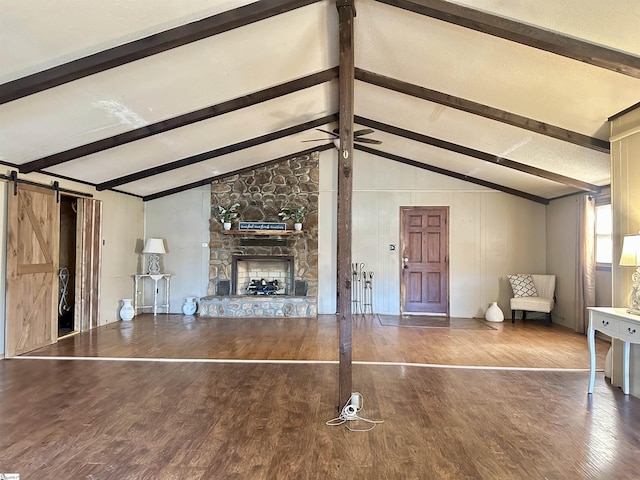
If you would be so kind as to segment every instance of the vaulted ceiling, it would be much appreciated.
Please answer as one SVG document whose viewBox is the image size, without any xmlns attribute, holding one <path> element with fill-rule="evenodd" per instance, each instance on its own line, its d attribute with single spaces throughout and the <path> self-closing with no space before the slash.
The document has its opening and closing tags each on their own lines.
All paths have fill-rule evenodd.
<svg viewBox="0 0 640 480">
<path fill-rule="evenodd" d="M 37 171 L 151 199 L 190 188 L 237 171 L 305 152 L 334 148 L 328 136 L 315 129 L 332 130 L 338 126 L 338 14 L 334 0 L 215 1 L 138 0 L 89 2 L 78 0 L 0 0 L 0 164 L 24 174 Z M 640 102 L 640 3 L 636 0 L 541 0 L 537 2 L 507 2 L 500 0 L 355 0 L 355 129 L 374 129 L 367 137 L 382 141 L 382 145 L 356 144 L 355 156 L 374 155 L 494 188 L 539 202 L 580 191 L 596 192 L 610 181 L 608 118 Z"/>
</svg>

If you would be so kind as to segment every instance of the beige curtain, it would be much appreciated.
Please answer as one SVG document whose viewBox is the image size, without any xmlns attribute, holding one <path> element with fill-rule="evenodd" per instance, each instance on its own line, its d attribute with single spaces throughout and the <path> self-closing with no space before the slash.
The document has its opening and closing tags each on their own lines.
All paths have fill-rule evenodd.
<svg viewBox="0 0 640 480">
<path fill-rule="evenodd" d="M 588 326 L 588 312 L 587 307 L 595 306 L 595 268 L 596 264 L 595 257 L 595 199 L 588 195 L 581 195 L 579 199 L 579 212 L 577 238 L 578 242 L 576 265 L 576 293 L 574 319 L 575 317 L 574 331 L 581 333 L 586 333 Z"/>
</svg>

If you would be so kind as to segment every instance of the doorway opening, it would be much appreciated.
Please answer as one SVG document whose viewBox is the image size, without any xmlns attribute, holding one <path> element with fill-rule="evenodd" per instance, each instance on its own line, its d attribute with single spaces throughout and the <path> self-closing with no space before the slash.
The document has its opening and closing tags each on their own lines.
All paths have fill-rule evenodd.
<svg viewBox="0 0 640 480">
<path fill-rule="evenodd" d="M 58 338 L 77 331 L 75 317 L 76 273 L 77 232 L 78 210 L 78 198 L 69 196 L 61 195 L 60 200 L 60 227 L 58 285 Z"/>
</svg>

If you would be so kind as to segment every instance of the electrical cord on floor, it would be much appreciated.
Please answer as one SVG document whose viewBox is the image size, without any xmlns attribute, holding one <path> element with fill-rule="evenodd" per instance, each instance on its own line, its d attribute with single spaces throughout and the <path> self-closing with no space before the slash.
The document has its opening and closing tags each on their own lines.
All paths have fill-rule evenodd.
<svg viewBox="0 0 640 480">
<path fill-rule="evenodd" d="M 376 427 L 376 425 L 384 422 L 384 420 L 373 420 L 361 417 L 356 413 L 361 410 L 363 403 L 363 398 L 361 394 L 357 392 L 351 394 L 351 396 L 343 408 L 339 416 L 326 422 L 326 425 L 331 426 L 337 426 L 345 424 L 346 428 L 351 431 L 362 432 L 366 432 L 371 430 Z M 362 421 L 371 425 L 367 428 L 360 429 L 358 428 L 351 428 L 347 422 L 349 421 Z"/>
</svg>

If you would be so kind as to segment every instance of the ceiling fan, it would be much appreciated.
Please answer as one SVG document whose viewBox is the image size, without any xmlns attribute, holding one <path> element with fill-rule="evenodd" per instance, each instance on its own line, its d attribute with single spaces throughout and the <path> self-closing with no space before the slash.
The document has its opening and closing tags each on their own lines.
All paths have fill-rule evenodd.
<svg viewBox="0 0 640 480">
<path fill-rule="evenodd" d="M 353 141 L 357 143 L 377 144 L 381 144 L 381 141 L 369 138 L 365 138 L 364 136 L 374 132 L 374 130 L 370 129 L 361 129 L 353 132 Z M 331 131 L 324 130 L 319 128 L 315 130 L 331 135 L 331 137 L 327 138 L 307 140 L 303 140 L 303 142 L 323 141 L 328 140 L 333 140 L 338 149 L 339 135 L 339 127 Z"/>
</svg>

